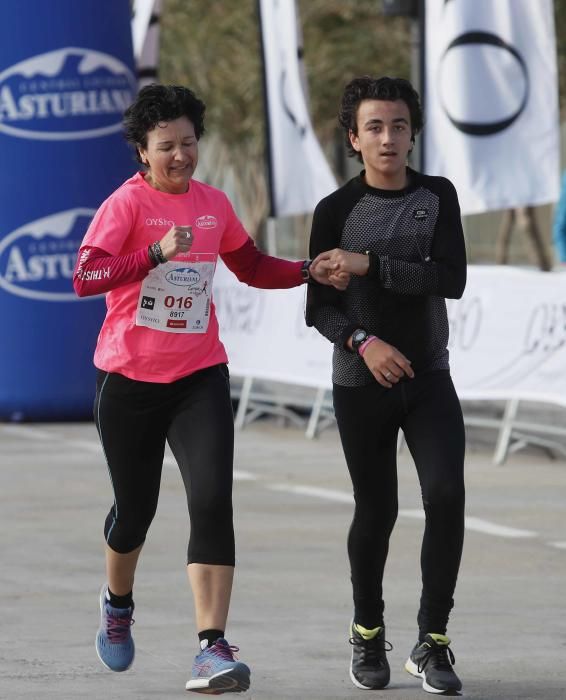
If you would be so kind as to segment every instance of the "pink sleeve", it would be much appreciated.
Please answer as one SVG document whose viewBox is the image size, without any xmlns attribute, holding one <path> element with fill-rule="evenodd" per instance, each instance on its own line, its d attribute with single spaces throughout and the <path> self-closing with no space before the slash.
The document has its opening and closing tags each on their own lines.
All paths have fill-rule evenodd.
<svg viewBox="0 0 566 700">
<path fill-rule="evenodd" d="M 121 251 L 132 230 L 134 219 L 130 203 L 121 189 L 117 189 L 109 198 L 104 201 L 97 211 L 90 224 L 81 245 L 93 247 L 106 251 L 112 255 L 118 255 Z"/>
<path fill-rule="evenodd" d="M 115 256 L 102 249 L 83 245 L 79 251 L 77 263 L 73 277 L 73 284 L 75 291 L 79 297 L 90 296 L 104 293 L 121 286 L 143 279 L 154 265 L 149 256 L 148 248 L 143 248 L 128 254 Z"/>
<path fill-rule="evenodd" d="M 221 255 L 222 259 L 230 270 L 237 276 L 239 280 L 253 287 L 268 289 L 283 289 L 298 286 L 303 283 L 301 272 L 302 262 L 293 262 L 278 258 L 269 256 L 259 251 L 249 236 L 246 242 L 236 250 Z"/>
<path fill-rule="evenodd" d="M 249 237 L 247 232 L 237 216 L 228 197 L 222 193 L 225 203 L 225 227 L 223 232 L 219 250 L 220 255 L 234 251 L 240 248 L 245 244 Z"/>
</svg>

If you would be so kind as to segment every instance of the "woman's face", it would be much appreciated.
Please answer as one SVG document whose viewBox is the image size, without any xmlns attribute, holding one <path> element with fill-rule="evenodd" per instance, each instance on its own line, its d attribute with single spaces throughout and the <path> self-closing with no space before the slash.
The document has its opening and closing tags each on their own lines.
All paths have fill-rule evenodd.
<svg viewBox="0 0 566 700">
<path fill-rule="evenodd" d="M 195 171 L 198 161 L 198 143 L 192 123 L 187 117 L 183 116 L 171 121 L 159 123 L 156 127 L 147 133 L 147 148 L 138 147 L 141 159 L 148 168 L 146 179 L 152 186 L 161 191 L 177 194 L 187 192 L 189 185 L 189 181 Z"/>
</svg>

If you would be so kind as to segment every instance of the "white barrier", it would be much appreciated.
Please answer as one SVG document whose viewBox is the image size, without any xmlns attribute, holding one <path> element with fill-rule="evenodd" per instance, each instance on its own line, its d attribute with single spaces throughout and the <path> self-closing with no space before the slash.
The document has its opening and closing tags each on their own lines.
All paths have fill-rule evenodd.
<svg viewBox="0 0 566 700">
<path fill-rule="evenodd" d="M 462 300 L 448 300 L 451 372 L 461 400 L 500 400 L 508 402 L 503 419 L 496 423 L 500 433 L 495 458 L 498 463 L 505 459 L 513 430 L 533 428 L 532 424 L 518 424 L 516 419 L 519 402 L 523 400 L 566 405 L 566 273 L 546 273 L 499 267 L 471 266 L 468 270 L 468 283 Z M 242 284 L 221 264 L 215 276 L 214 293 L 222 339 L 229 353 L 231 374 L 245 379 L 242 392 L 243 404 L 237 418 L 238 426 L 243 425 L 254 380 L 265 380 L 313 388 L 311 420 L 307 433 L 313 436 L 325 404 L 325 391 L 331 388 L 331 367 L 332 345 L 314 329 L 306 327 L 304 320 L 304 286 L 288 290 L 257 290 Z M 566 431 L 552 426 L 536 426 L 537 432 L 566 436 Z M 494 427 L 493 422 L 483 421 L 483 425 Z"/>
<path fill-rule="evenodd" d="M 548 402 L 566 406 L 566 273 L 545 273 L 498 267 L 470 266 L 466 291 L 461 301 L 448 300 L 448 310 L 451 329 L 450 342 L 452 372 L 459 395 L 464 399 L 514 399 Z"/>
</svg>

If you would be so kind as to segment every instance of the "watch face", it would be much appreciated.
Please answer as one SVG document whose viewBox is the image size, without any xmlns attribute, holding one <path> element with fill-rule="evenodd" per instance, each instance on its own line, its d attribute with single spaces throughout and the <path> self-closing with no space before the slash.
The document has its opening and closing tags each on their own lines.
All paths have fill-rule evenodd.
<svg viewBox="0 0 566 700">
<path fill-rule="evenodd" d="M 367 333 L 363 330 L 359 330 L 354 333 L 353 338 L 352 337 L 353 342 L 359 342 L 363 341 L 367 337 Z"/>
</svg>

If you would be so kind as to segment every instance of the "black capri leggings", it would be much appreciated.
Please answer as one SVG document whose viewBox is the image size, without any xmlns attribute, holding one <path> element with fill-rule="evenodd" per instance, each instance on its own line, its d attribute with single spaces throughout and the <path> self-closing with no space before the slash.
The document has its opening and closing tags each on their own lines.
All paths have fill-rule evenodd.
<svg viewBox="0 0 566 700">
<path fill-rule="evenodd" d="M 166 439 L 179 466 L 186 491 L 191 527 L 187 562 L 234 566 L 235 554 L 232 508 L 233 449 L 234 439 L 233 416 L 230 394 L 228 368 L 223 364 L 207 368 L 169 384 L 162 384 L 136 381 L 119 374 L 98 371 L 94 417 L 107 462 L 115 498 L 105 523 L 104 534 L 109 547 L 119 553 L 129 553 L 143 543 L 157 508 Z"/>
<path fill-rule="evenodd" d="M 465 438 L 461 408 L 448 371 L 441 370 L 422 374 L 386 389 L 377 383 L 359 387 L 334 386 L 333 394 L 335 411 L 342 443 L 354 490 L 355 510 L 348 541 L 356 621 L 369 629 L 383 624 L 384 608 L 382 582 L 390 537 L 398 512 L 396 452 L 398 431 L 402 429 L 418 473 L 426 520 L 421 552 L 422 590 L 418 621 L 421 633 L 445 633 L 459 569 L 464 535 L 464 507 L 465 495 L 463 474 Z"/>
</svg>

